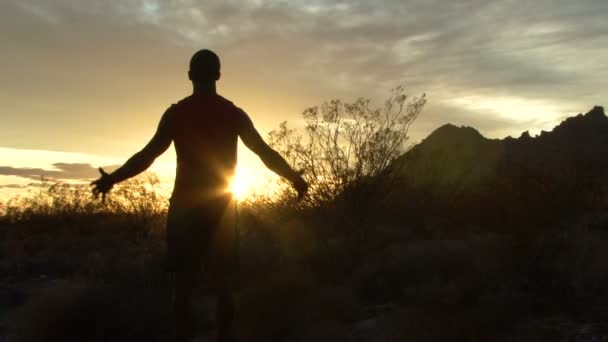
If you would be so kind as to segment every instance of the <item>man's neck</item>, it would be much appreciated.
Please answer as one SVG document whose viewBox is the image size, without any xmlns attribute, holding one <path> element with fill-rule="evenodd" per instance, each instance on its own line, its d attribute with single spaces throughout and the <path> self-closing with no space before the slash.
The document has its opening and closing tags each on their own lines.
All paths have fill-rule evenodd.
<svg viewBox="0 0 608 342">
<path fill-rule="evenodd" d="M 200 83 L 193 83 L 193 93 L 196 94 L 215 94 L 217 93 L 216 89 L 216 85 L 215 82 L 211 82 L 213 83 L 198 84 Z"/>
</svg>

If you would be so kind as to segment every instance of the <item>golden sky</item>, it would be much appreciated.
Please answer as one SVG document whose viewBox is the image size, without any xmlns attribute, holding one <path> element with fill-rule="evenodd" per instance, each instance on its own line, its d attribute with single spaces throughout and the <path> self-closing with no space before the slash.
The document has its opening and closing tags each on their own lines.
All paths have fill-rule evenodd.
<svg viewBox="0 0 608 342">
<path fill-rule="evenodd" d="M 550 128 L 567 115 L 584 112 L 608 99 L 608 1 L 602 0 L 454 0 L 302 1 L 228 0 L 190 1 L 130 0 L 119 1 L 75 0 L 4 0 L 0 2 L 0 97 L 2 121 L 0 132 L 0 191 L 13 188 L 33 180 L 25 168 L 63 171 L 69 163 L 86 163 L 96 166 L 123 162 L 149 140 L 165 108 L 192 92 L 186 75 L 189 58 L 200 47 L 215 50 L 222 60 L 222 78 L 217 86 L 220 93 L 248 112 L 261 132 L 268 132 L 284 120 L 298 128 L 302 109 L 333 98 L 352 100 L 360 95 L 372 98 L 379 104 L 392 87 L 403 84 L 411 95 L 427 92 L 429 103 L 412 131 L 415 141 L 445 122 L 475 127 L 488 137 L 501 137 Z M 170 152 L 159 161 L 154 170 L 171 170 L 174 154 Z M 241 166 L 255 169 L 261 166 L 252 156 L 243 155 Z M 73 168 L 61 176 L 82 177 Z"/>
</svg>

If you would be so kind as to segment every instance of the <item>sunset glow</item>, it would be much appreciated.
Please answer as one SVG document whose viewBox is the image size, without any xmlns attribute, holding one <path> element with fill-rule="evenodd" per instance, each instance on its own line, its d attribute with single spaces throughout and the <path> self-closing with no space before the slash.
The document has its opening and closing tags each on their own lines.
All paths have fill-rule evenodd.
<svg viewBox="0 0 608 342">
<path fill-rule="evenodd" d="M 237 172 L 234 178 L 232 179 L 230 187 L 230 191 L 235 199 L 238 201 L 242 201 L 251 195 L 251 189 L 249 185 L 251 183 L 246 178 L 245 174 L 241 172 Z"/>
</svg>

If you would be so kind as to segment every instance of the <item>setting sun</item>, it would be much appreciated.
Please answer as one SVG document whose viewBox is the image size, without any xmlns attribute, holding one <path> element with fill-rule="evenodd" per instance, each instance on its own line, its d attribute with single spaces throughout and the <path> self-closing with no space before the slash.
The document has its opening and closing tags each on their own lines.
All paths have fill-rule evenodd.
<svg viewBox="0 0 608 342">
<path fill-rule="evenodd" d="M 249 188 L 247 185 L 247 183 L 243 181 L 243 179 L 238 177 L 234 177 L 233 181 L 232 179 L 232 184 L 230 184 L 230 191 L 236 200 L 239 201 L 243 200 L 247 196 Z"/>
<path fill-rule="evenodd" d="M 255 195 L 264 196 L 273 196 L 280 188 L 278 181 L 279 177 L 264 167 L 262 163 L 256 158 L 250 158 L 252 153 L 243 151 L 242 158 L 237 166 L 235 174 L 230 183 L 229 190 L 237 201 L 251 200 Z"/>
<path fill-rule="evenodd" d="M 230 191 L 235 199 L 238 201 L 242 201 L 248 196 L 250 195 L 250 188 L 246 180 L 245 180 L 242 172 L 237 172 L 230 185 Z"/>
</svg>

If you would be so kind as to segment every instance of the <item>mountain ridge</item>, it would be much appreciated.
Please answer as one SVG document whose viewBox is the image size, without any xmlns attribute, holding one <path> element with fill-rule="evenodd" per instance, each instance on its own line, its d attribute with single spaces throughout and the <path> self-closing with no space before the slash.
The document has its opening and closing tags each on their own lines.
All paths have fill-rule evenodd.
<svg viewBox="0 0 608 342">
<path fill-rule="evenodd" d="M 432 204 L 444 211 L 460 211 L 469 216 L 476 216 L 475 211 L 485 211 L 483 216 L 506 217 L 560 217 L 569 213 L 608 208 L 608 158 L 604 157 L 608 151 L 608 119 L 602 106 L 596 106 L 588 112 L 567 118 L 550 130 L 531 137 L 527 130 L 517 138 L 489 139 L 472 127 L 447 124 L 438 128 L 417 145 L 395 161 L 395 165 L 404 186 L 399 196 L 420 202 L 415 198 L 424 198 L 427 205 Z"/>
<path fill-rule="evenodd" d="M 447 123 L 437 128 L 433 131 L 417 145 L 422 144 L 430 138 L 433 138 L 439 135 L 447 135 L 445 134 L 466 136 L 470 137 L 474 135 L 487 140 L 491 140 L 506 141 L 536 139 L 543 138 L 552 133 L 560 133 L 564 131 L 570 131 L 574 129 L 588 128 L 591 124 L 608 126 L 608 116 L 606 116 L 603 106 L 594 106 L 591 110 L 586 113 L 580 113 L 576 115 L 567 117 L 549 131 L 542 130 L 540 133 L 534 136 L 530 135 L 529 130 L 523 131 L 517 139 L 511 136 L 503 138 L 488 138 L 484 136 L 475 127 L 463 125 L 458 126 L 451 123 Z"/>
</svg>

